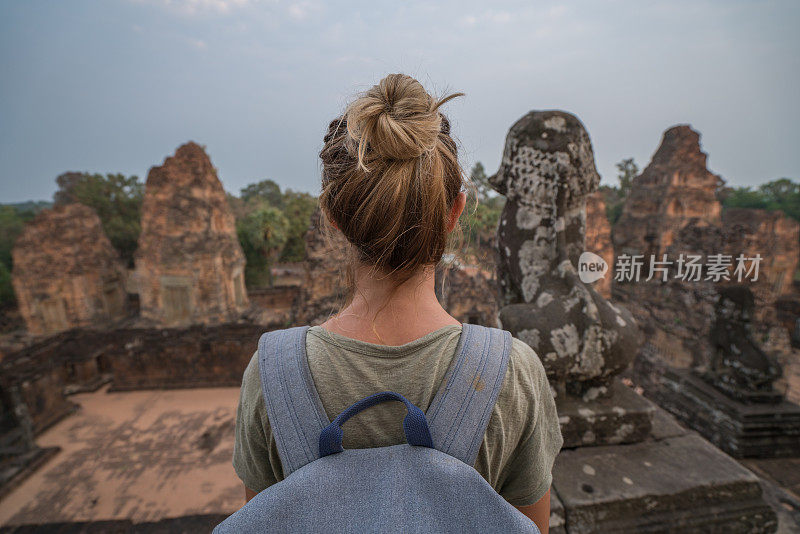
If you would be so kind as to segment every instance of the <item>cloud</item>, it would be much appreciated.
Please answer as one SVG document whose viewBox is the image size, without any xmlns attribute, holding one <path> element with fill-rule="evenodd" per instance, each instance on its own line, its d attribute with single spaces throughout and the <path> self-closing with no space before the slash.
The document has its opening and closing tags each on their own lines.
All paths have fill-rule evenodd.
<svg viewBox="0 0 800 534">
<path fill-rule="evenodd" d="M 503 24 L 511 21 L 512 19 L 511 14 L 506 11 L 492 11 L 487 12 L 487 18 L 491 21 L 497 23 Z"/>
<path fill-rule="evenodd" d="M 459 24 L 464 27 L 470 28 L 475 26 L 478 22 L 478 18 L 473 15 L 468 15 L 459 19 Z"/>
<path fill-rule="evenodd" d="M 190 45 L 200 50 L 204 50 L 208 47 L 206 42 L 202 40 L 198 39 L 193 39 L 189 38 L 188 41 Z"/>
<path fill-rule="evenodd" d="M 159 6 L 172 10 L 185 15 L 191 15 L 208 12 L 224 13 L 228 13 L 235 9 L 240 8 L 248 4 L 253 3 L 253 0 L 130 0 L 137 3 L 142 3 Z"/>
<path fill-rule="evenodd" d="M 289 5 L 287 9 L 288 15 L 292 18 L 299 21 L 305 20 L 312 13 L 319 10 L 320 6 L 308 1 L 302 1 L 298 2 L 294 2 Z"/>
<path fill-rule="evenodd" d="M 339 64 L 362 64 L 366 65 L 371 64 L 375 64 L 376 60 L 371 57 L 355 55 L 343 55 L 335 58 L 334 63 Z"/>
<path fill-rule="evenodd" d="M 477 15 L 465 15 L 458 20 L 459 25 L 466 28 L 472 28 L 477 26 L 482 23 L 505 24 L 512 21 L 512 15 L 508 11 L 500 10 L 495 10 L 489 9 Z"/>
</svg>

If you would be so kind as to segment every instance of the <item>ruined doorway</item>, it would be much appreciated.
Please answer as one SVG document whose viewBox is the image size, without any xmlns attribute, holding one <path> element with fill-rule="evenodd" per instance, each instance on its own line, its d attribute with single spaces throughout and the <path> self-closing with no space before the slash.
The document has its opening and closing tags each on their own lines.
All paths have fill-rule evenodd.
<svg viewBox="0 0 800 534">
<path fill-rule="evenodd" d="M 105 279 L 103 286 L 102 298 L 104 310 L 108 317 L 113 318 L 123 315 L 125 295 L 118 277 L 114 277 Z"/>
<path fill-rule="evenodd" d="M 241 273 L 237 273 L 233 278 L 233 279 L 235 306 L 241 308 L 245 303 L 245 298 L 244 289 L 243 278 Z"/>
<path fill-rule="evenodd" d="M 47 333 L 59 332 L 69 328 L 69 324 L 67 319 L 65 303 L 63 298 L 49 298 L 39 302 L 39 306 L 43 324 L 43 330 Z"/>
<path fill-rule="evenodd" d="M 186 321 L 190 318 L 192 310 L 191 295 L 191 284 L 189 277 L 169 276 L 163 276 L 162 281 L 163 314 L 166 321 L 177 323 Z"/>
</svg>

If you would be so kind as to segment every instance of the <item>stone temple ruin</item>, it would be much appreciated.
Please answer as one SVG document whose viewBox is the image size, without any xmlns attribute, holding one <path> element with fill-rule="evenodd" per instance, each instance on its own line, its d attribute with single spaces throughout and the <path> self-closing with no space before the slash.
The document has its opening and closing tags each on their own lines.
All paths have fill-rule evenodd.
<svg viewBox="0 0 800 534">
<path fill-rule="evenodd" d="M 676 277 L 678 264 L 669 265 L 669 276 L 665 283 L 658 274 L 647 282 L 649 257 L 675 262 L 680 256 L 699 255 L 704 263 L 711 254 L 730 255 L 733 261 L 740 254 L 750 257 L 761 256 L 758 281 L 747 281 L 756 298 L 756 326 L 765 332 L 777 325 L 775 306 L 777 300 L 793 290 L 791 282 L 800 257 L 799 224 L 781 213 L 744 209 L 723 210 L 715 192 L 725 182 L 706 168 L 707 155 L 700 150 L 700 135 L 685 124 L 668 129 L 650 163 L 633 182 L 629 196 L 613 234 L 614 247 L 618 261 L 621 255 L 640 256 L 644 261 L 639 281 L 615 280 L 613 287 L 614 298 L 625 303 L 641 324 L 650 344 L 671 364 L 682 367 L 707 365 L 712 353 L 709 340 L 717 295 L 717 287 L 737 280 L 707 280 L 704 272 L 700 280 L 686 281 Z"/>
<path fill-rule="evenodd" d="M 791 276 L 797 267 L 798 225 L 780 214 L 747 210 L 722 211 L 714 192 L 722 180 L 706 169 L 697 134 L 687 127 L 672 128 L 653 162 L 635 182 L 622 226 L 614 229 L 619 253 L 744 252 L 771 258 L 762 265 L 762 279 L 743 290 L 734 283 L 613 284 L 615 303 L 609 302 L 612 274 L 590 285 L 582 283 L 575 266 L 581 251 L 592 251 L 614 266 L 614 251 L 589 136 L 577 118 L 561 111 L 531 112 L 511 127 L 501 166 L 490 182 L 507 200 L 497 233 L 498 274 L 446 260 L 436 270 L 437 297 L 453 316 L 464 322 L 501 326 L 532 346 L 541 357 L 555 395 L 565 444 L 553 470 L 551 531 L 576 533 L 606 531 L 772 532 L 776 515 L 764 502 L 758 478 L 697 434 L 678 425 L 671 415 L 618 380 L 636 355 L 634 377 L 648 395 L 691 426 L 712 429 L 707 439 L 722 448 L 731 443 L 746 456 L 797 450 L 792 431 L 795 419 L 776 386 L 783 379 L 772 355 L 758 343 L 764 331 L 779 323 L 774 310 L 783 305 L 782 324 L 795 321 Z M 36 446 L 38 434 L 77 409 L 68 394 L 93 390 L 113 375 L 112 391 L 237 386 L 260 333 L 294 324 L 320 324 L 343 303 L 346 290 L 342 268 L 349 246 L 338 231 L 327 240 L 317 211 L 307 236 L 303 281 L 246 296 L 242 276 L 244 261 L 224 192 L 204 149 L 190 142 L 149 173 L 135 273 L 129 287 L 140 292 L 141 317 L 105 330 L 73 328 L 13 351 L 0 349 L 0 495 L 56 451 Z M 47 250 L 76 250 L 85 286 L 112 289 L 115 271 L 121 307 L 124 300 L 122 266 L 102 259 L 112 250 L 94 213 L 78 205 L 61 208 L 77 215 L 44 223 L 27 245 L 20 240 L 21 266 L 49 236 L 59 236 Z M 27 298 L 62 298 L 69 323 L 70 295 L 92 295 L 71 289 L 76 282 L 37 286 L 39 277 L 18 277 L 27 287 L 46 289 Z M 95 310 L 91 325 L 114 317 L 99 290 L 82 304 Z M 654 350 L 671 349 L 667 363 L 683 363 L 684 370 L 654 363 L 645 356 Z M 67 276 L 43 265 L 32 271 L 58 281 Z M 75 234 L 51 231 L 81 220 Z M 727 410 L 743 402 L 747 410 Z"/>
<path fill-rule="evenodd" d="M 75 327 L 101 326 L 125 316 L 126 293 L 124 288 L 125 272 L 118 253 L 113 247 L 102 228 L 100 219 L 92 209 L 82 204 L 65 204 L 43 211 L 26 226 L 16 242 L 12 252 L 14 269 L 11 276 L 20 311 L 29 332 L 36 335 L 48 335 Z"/>
<path fill-rule="evenodd" d="M 146 183 L 142 211 L 142 227 L 135 258 L 141 317 L 161 325 L 216 324 L 235 319 L 248 305 L 243 274 L 245 259 L 237 237 L 234 217 L 227 202 L 226 195 L 209 158 L 198 144 L 190 142 L 178 148 L 174 156 L 167 158 L 163 165 L 150 170 Z"/>
<path fill-rule="evenodd" d="M 800 226 L 781 213 L 747 209 L 722 210 L 714 191 L 724 182 L 706 168 L 706 155 L 700 149 L 699 134 L 686 125 L 668 129 L 650 164 L 634 179 L 630 195 L 613 235 L 617 254 L 640 255 L 647 266 L 651 254 L 664 262 L 665 271 L 648 281 L 644 267 L 641 280 L 614 280 L 613 295 L 631 309 L 649 339 L 635 361 L 632 375 L 650 397 L 716 445 L 735 457 L 766 457 L 795 456 L 800 449 L 800 407 L 788 401 L 773 386 L 782 373 L 780 362 L 761 347 L 758 338 L 785 333 L 785 328 L 778 320 L 777 299 L 792 297 L 792 279 L 798 264 Z M 677 259 L 695 254 L 704 263 L 715 254 L 729 256 L 732 262 L 724 278 L 709 277 L 707 272 L 696 278 L 681 279 Z M 757 279 L 736 277 L 736 258 L 741 255 L 746 258 L 761 258 Z"/>
<path fill-rule="evenodd" d="M 575 116 L 559 111 L 530 112 L 512 126 L 507 138 L 502 163 L 490 182 L 507 199 L 498 230 L 499 263 L 498 274 L 503 306 L 500 310 L 501 326 L 533 347 L 540 355 L 555 393 L 565 444 L 554 465 L 552 507 L 556 518 L 551 529 L 571 532 L 687 530 L 691 531 L 770 532 L 776 528 L 775 513 L 762 499 L 758 478 L 695 434 L 680 427 L 665 412 L 621 384 L 615 377 L 633 358 L 641 341 L 637 325 L 628 310 L 610 303 L 580 281 L 576 271 L 576 261 L 584 247 L 587 197 L 599 186 L 591 145 L 584 127 Z"/>
</svg>

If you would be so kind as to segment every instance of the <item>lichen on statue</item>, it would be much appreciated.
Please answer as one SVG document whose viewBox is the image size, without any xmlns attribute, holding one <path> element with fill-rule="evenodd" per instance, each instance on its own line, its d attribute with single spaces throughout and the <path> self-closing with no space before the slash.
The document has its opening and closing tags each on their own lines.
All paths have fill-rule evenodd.
<svg viewBox="0 0 800 534">
<path fill-rule="evenodd" d="M 501 295 L 500 321 L 502 326 L 534 348 L 544 364 L 552 385 L 559 391 L 581 396 L 593 388 L 600 396 L 607 392 L 610 380 L 630 363 L 640 342 L 639 329 L 628 311 L 607 301 L 589 286 L 580 281 L 577 271 L 578 259 L 584 247 L 587 196 L 598 188 L 600 178 L 596 170 L 591 143 L 584 127 L 574 115 L 560 111 L 532 111 L 515 123 L 507 136 L 503 158 L 498 172 L 489 179 L 492 186 L 507 199 L 498 227 L 498 277 Z"/>
</svg>

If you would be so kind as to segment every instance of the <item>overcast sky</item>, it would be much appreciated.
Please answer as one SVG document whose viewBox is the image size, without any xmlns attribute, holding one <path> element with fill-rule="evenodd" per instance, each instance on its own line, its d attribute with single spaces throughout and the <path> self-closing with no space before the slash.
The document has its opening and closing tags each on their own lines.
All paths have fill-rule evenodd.
<svg viewBox="0 0 800 534">
<path fill-rule="evenodd" d="M 733 185 L 756 185 L 778 177 L 800 178 L 800 3 L 796 0 L 755 2 L 734 0 L 533 2 L 443 1 L 345 2 L 257 0 L 81 0 L 70 1 L 4 0 L 0 5 L 0 202 L 53 198 L 55 176 L 67 170 L 145 175 L 188 139 L 205 145 L 226 189 L 236 194 L 246 184 L 269 177 L 285 187 L 317 193 L 319 186 L 318 152 L 326 125 L 355 93 L 372 85 L 387 73 L 401 71 L 418 77 L 431 92 L 463 91 L 467 96 L 445 105 L 461 145 L 465 168 L 480 160 L 491 174 L 497 169 L 508 128 L 529 110 L 559 108 L 576 114 L 588 129 L 603 182 L 616 182 L 615 162 L 633 156 L 642 168 L 656 149 L 665 128 L 687 122 L 701 133 L 710 168 Z"/>
</svg>

